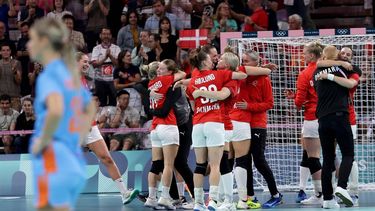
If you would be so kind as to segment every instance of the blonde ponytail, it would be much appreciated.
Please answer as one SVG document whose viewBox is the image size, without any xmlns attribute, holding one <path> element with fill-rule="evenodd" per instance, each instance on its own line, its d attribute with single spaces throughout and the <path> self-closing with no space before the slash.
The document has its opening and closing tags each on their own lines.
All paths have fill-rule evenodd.
<svg viewBox="0 0 375 211">
<path fill-rule="evenodd" d="M 75 56 L 76 56 L 75 49 L 73 45 L 70 41 L 70 35 L 68 30 L 65 25 L 61 20 L 57 20 L 52 18 L 43 18 L 38 20 L 33 24 L 32 29 L 41 37 L 46 37 L 50 41 L 52 49 L 57 52 L 61 55 L 62 59 L 71 73 L 73 79 L 73 83 L 76 88 L 80 87 L 80 73 Z"/>
</svg>

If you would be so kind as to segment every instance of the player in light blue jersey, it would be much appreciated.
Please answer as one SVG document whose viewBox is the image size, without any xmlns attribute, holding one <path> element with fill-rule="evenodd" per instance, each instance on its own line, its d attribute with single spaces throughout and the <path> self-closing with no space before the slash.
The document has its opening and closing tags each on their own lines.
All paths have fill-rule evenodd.
<svg viewBox="0 0 375 211">
<path fill-rule="evenodd" d="M 95 110 L 89 93 L 81 84 L 79 71 L 77 71 L 74 49 L 69 41 L 69 34 L 65 26 L 62 22 L 51 19 L 41 19 L 34 24 L 30 31 L 30 40 L 27 45 L 32 59 L 44 66 L 44 70 L 37 79 L 36 90 L 36 96 L 34 105 L 36 115 L 35 130 L 30 147 L 30 151 L 32 154 L 35 205 L 37 209 L 48 210 L 69 210 L 73 208 L 78 197 L 85 183 L 85 163 L 82 151 L 80 146 L 80 142 L 90 129 Z"/>
</svg>

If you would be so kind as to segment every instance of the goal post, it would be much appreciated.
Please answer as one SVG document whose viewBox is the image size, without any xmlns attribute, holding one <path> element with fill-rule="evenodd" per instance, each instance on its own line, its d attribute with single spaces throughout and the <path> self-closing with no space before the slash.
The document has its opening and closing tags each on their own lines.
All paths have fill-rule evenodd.
<svg viewBox="0 0 375 211">
<path fill-rule="evenodd" d="M 273 170 L 277 183 L 281 190 L 294 190 L 298 188 L 299 182 L 299 164 L 301 160 L 302 150 L 299 141 L 303 119 L 303 111 L 297 111 L 293 101 L 287 99 L 284 95 L 284 90 L 289 89 L 295 90 L 297 77 L 299 73 L 307 66 L 304 61 L 303 46 L 308 43 L 314 41 L 318 41 L 325 45 L 333 45 L 340 49 L 345 46 L 351 47 L 354 53 L 353 64 L 359 66 L 363 73 L 361 80 L 356 93 L 354 102 L 357 115 L 358 138 L 355 142 L 355 158 L 359 164 L 359 180 L 361 189 L 375 189 L 375 138 L 374 134 L 375 124 L 375 67 L 374 41 L 375 35 L 371 34 L 365 35 L 343 35 L 292 37 L 250 38 L 240 38 L 230 39 L 228 43 L 235 51 L 239 53 L 240 59 L 246 50 L 254 50 L 258 52 L 261 58 L 262 63 L 266 63 L 271 62 L 277 64 L 279 68 L 271 74 L 274 100 L 274 108 L 268 112 L 268 135 L 266 151 L 266 156 L 272 170 Z M 268 187 L 260 174 L 254 169 L 254 185 L 258 188 Z"/>
</svg>

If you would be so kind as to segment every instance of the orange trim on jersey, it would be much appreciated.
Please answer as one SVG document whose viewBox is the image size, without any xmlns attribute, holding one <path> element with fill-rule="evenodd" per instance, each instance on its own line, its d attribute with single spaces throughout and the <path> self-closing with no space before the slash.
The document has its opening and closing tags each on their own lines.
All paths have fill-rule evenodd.
<svg viewBox="0 0 375 211">
<path fill-rule="evenodd" d="M 47 175 L 43 175 L 38 177 L 38 188 L 37 188 L 39 193 L 38 195 L 39 197 L 37 205 L 37 208 L 42 208 L 47 206 L 48 204 L 48 177 Z"/>
<path fill-rule="evenodd" d="M 46 174 L 55 172 L 57 169 L 55 154 L 52 146 L 48 146 L 43 153 L 44 169 Z"/>
</svg>

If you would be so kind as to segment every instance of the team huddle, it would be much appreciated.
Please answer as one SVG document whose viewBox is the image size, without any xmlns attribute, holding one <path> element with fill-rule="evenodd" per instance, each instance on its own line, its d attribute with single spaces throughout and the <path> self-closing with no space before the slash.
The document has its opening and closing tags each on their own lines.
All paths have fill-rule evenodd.
<svg viewBox="0 0 375 211">
<path fill-rule="evenodd" d="M 267 111 L 273 108 L 273 100 L 271 80 L 268 76 L 278 68 L 272 63 L 261 65 L 258 53 L 254 51 L 243 52 L 241 66 L 239 56 L 227 49 L 219 58 L 216 49 L 212 46 L 203 46 L 190 55 L 193 68 L 190 79 L 186 79 L 186 73 L 179 70 L 173 60 L 167 60 L 148 64 L 150 108 L 154 117 L 151 126 L 152 164 L 148 177 L 149 194 L 145 202 L 145 206 L 157 209 L 176 209 L 176 206 L 187 209 L 202 210 L 232 210 L 241 209 L 272 208 L 282 203 L 283 196 L 278 190 L 273 173 L 265 158 L 265 152 L 267 132 Z M 86 64 L 87 57 L 82 54 L 75 55 L 74 50 L 67 40 L 68 33 L 62 23 L 48 19 L 42 19 L 34 24 L 30 32 L 29 48 L 31 57 L 42 64 L 46 68 L 37 80 L 35 107 L 38 114 L 31 146 L 36 207 L 42 209 L 68 210 L 75 205 L 79 195 L 85 184 L 85 165 L 81 146 L 86 145 L 101 159 L 122 194 L 122 200 L 124 204 L 130 203 L 138 194 L 138 190 L 130 190 L 125 187 L 117 167 L 114 163 L 94 122 L 95 106 L 91 100 L 86 83 L 79 74 Z M 342 48 L 340 52 L 333 46 L 323 46 L 319 43 L 311 42 L 304 47 L 305 62 L 309 65 L 300 74 L 297 81 L 297 92 L 286 91 L 286 97 L 294 100 L 298 109 L 305 108 L 305 117 L 301 139 L 303 150 L 300 172 L 300 190 L 296 201 L 303 204 L 320 204 L 325 208 L 340 208 L 334 196 L 347 206 L 358 205 L 358 167 L 354 159 L 354 139 L 356 139 L 356 124 L 353 97 L 362 71 L 350 63 L 353 55 L 351 48 Z M 252 162 L 266 181 L 271 195 L 269 200 L 261 205 L 256 199 L 253 185 Z M 315 194 L 308 199 L 304 191 L 310 173 L 311 173 Z M 195 152 L 196 167 L 193 174 L 187 163 L 191 145 Z M 203 185 L 205 176 L 209 176 L 209 189 L 208 202 L 205 203 Z M 237 185 L 238 199 L 235 203 L 233 196 L 233 176 Z M 194 202 L 190 203 L 185 200 L 185 183 Z M 336 156 L 336 143 L 340 146 L 342 157 L 341 165 Z M 338 177 L 337 187 L 333 188 L 332 178 Z M 162 192 L 158 198 L 158 183 L 162 182 Z M 320 147 L 323 153 L 323 167 L 320 162 Z"/>
<path fill-rule="evenodd" d="M 278 67 L 274 64 L 260 65 L 259 55 L 254 51 L 243 52 L 241 66 L 238 55 L 228 50 L 218 58 L 215 47 L 204 46 L 192 54 L 191 63 L 195 67 L 189 79 L 180 80 L 185 77 L 184 73 L 176 70 L 175 64 L 168 59 L 147 68 L 155 76 L 149 85 L 152 109 L 158 110 L 163 108 L 165 102 L 171 100 L 171 92 L 182 92 L 175 87 L 185 86 L 186 96 L 180 93 L 180 98 L 188 98 L 193 111 L 191 136 L 196 158 L 196 167 L 194 171 L 194 184 L 188 184 L 189 190 L 194 190 L 191 194 L 194 199 L 194 210 L 229 210 L 259 208 L 272 208 L 282 203 L 282 195 L 278 191 L 274 177 L 264 155 L 267 132 L 267 111 L 273 107 L 272 89 L 269 74 Z M 353 103 L 354 92 L 358 84 L 361 71 L 350 63 L 353 51 L 347 47 L 342 48 L 340 53 L 334 46 L 323 46 L 315 41 L 304 46 L 305 61 L 309 65 L 300 74 L 297 81 L 297 92 L 285 91 L 286 97 L 294 100 L 298 109 L 304 108 L 305 120 L 303 126 L 301 140 L 303 151 L 300 173 L 300 189 L 296 202 L 303 204 L 314 204 L 321 205 L 325 208 L 338 208 L 339 206 L 333 195 L 347 206 L 358 205 L 358 167 L 354 159 L 354 141 L 356 137 L 355 114 Z M 153 164 L 149 176 L 149 196 L 144 206 L 163 209 L 175 209 L 175 202 L 169 193 L 172 183 L 173 169 L 188 159 L 174 159 L 180 150 L 178 144 L 186 140 L 185 133 L 179 135 L 178 115 L 175 115 L 175 108 L 169 106 L 168 115 L 154 117 L 151 135 Z M 253 188 L 252 165 L 253 160 L 256 167 L 265 179 L 271 194 L 270 200 L 261 205 L 256 199 Z M 305 189 L 310 173 L 314 187 L 314 195 L 307 199 Z M 209 174 L 209 191 L 208 204 L 204 201 L 203 178 Z M 238 192 L 238 202 L 233 202 L 233 172 Z M 335 153 L 336 143 L 340 146 L 342 157 L 341 166 Z M 160 179 L 162 182 L 162 195 L 157 199 L 157 185 Z M 189 177 L 175 170 L 180 185 L 183 177 Z M 333 192 L 332 181 L 338 176 L 337 186 Z M 320 161 L 320 150 L 322 146 L 323 152 L 323 169 Z M 350 194 L 346 191 L 350 174 Z M 181 186 L 178 196 L 183 197 L 184 192 Z"/>
</svg>

